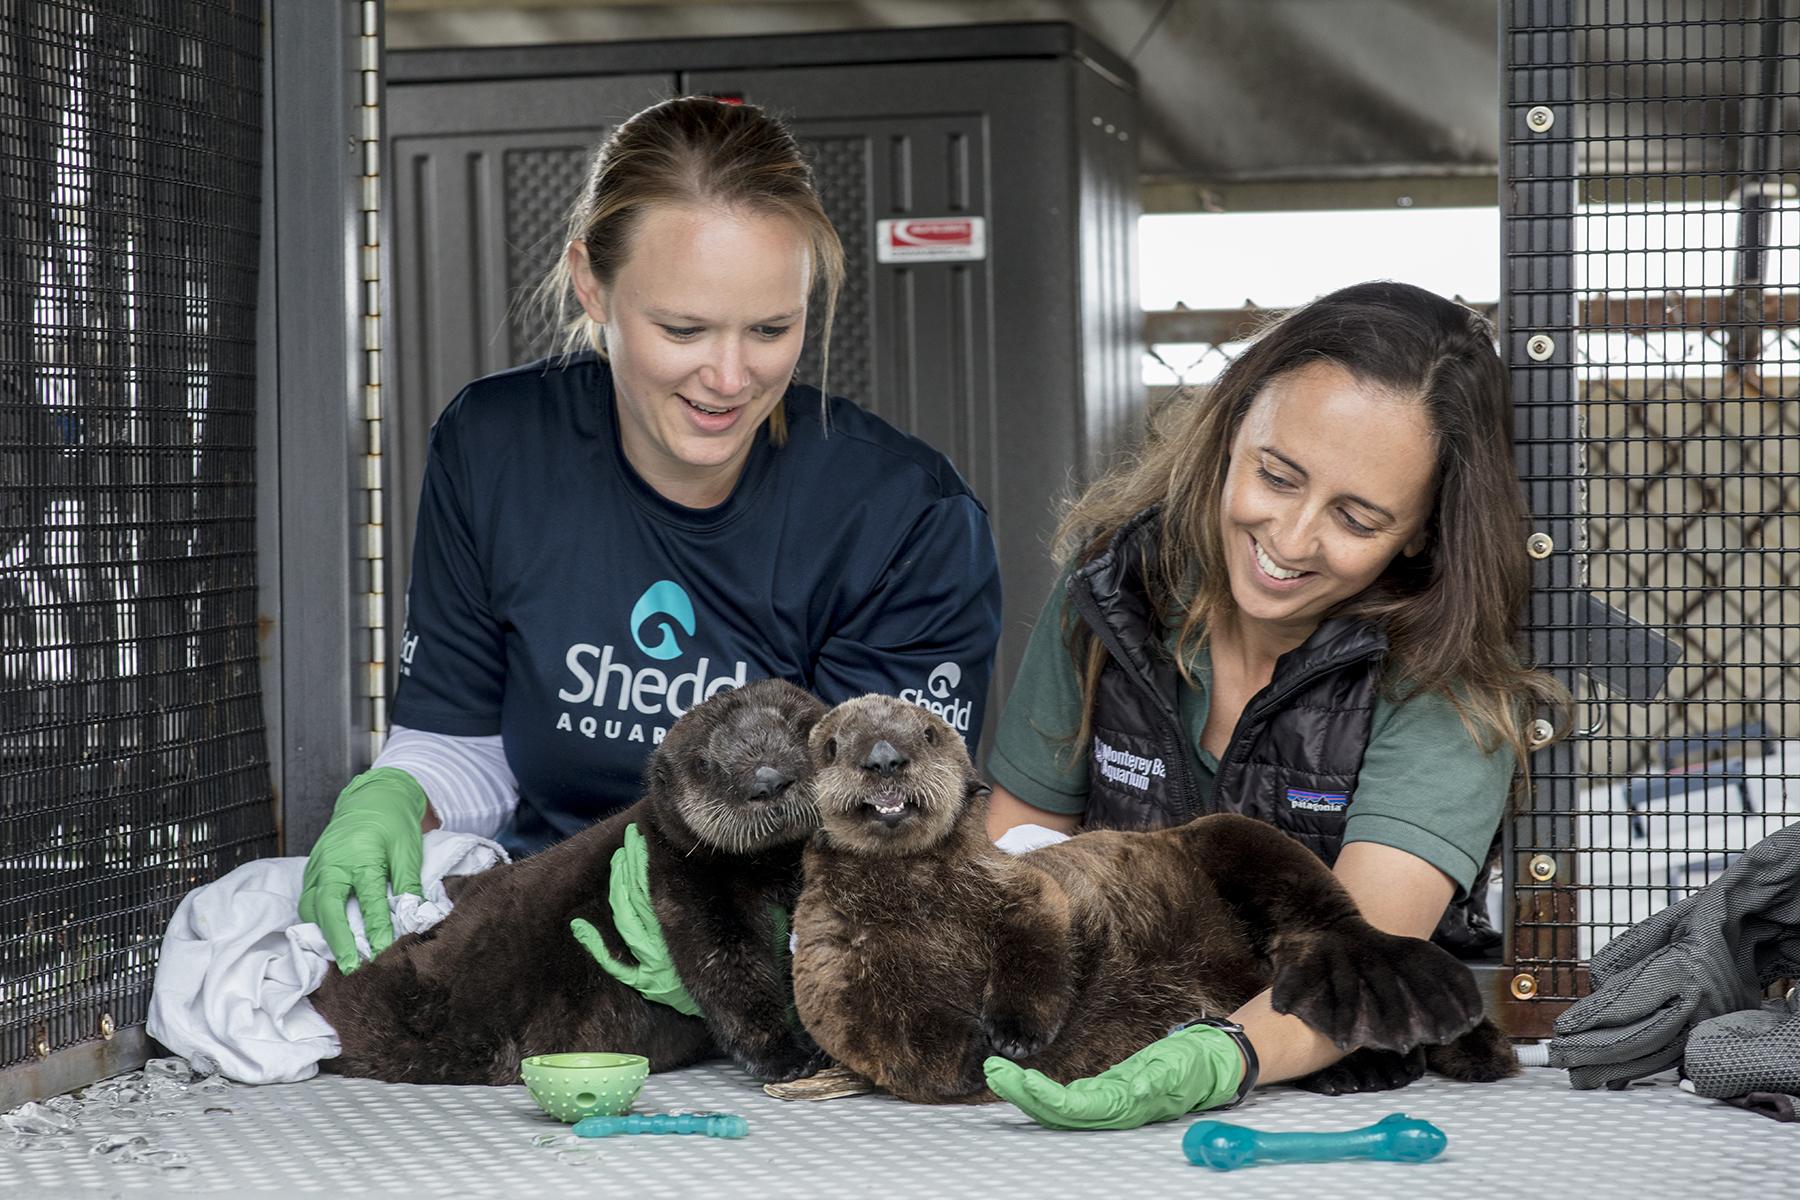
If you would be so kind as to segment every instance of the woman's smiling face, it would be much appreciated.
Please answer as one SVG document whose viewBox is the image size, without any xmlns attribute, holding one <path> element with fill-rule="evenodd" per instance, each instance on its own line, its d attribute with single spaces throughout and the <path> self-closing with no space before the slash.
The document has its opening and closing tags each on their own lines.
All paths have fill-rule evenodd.
<svg viewBox="0 0 1800 1200">
<path fill-rule="evenodd" d="M 1281 374 L 1264 384 L 1234 436 L 1220 509 L 1224 556 L 1241 628 L 1258 626 L 1287 644 L 1303 641 L 1334 605 L 1365 590 L 1400 553 L 1418 554 L 1435 499 L 1436 440 L 1422 404 L 1363 382 L 1335 362 L 1317 361 Z"/>
<path fill-rule="evenodd" d="M 757 431 L 786 391 L 801 351 L 812 263 L 808 244 L 796 224 L 782 216 L 698 205 L 661 204 L 646 212 L 631 236 L 630 254 L 607 287 L 595 280 L 579 242 L 570 244 L 570 267 L 583 308 L 604 329 L 625 456 L 643 479 L 669 499 L 694 508 L 722 503 L 739 477 Z"/>
</svg>

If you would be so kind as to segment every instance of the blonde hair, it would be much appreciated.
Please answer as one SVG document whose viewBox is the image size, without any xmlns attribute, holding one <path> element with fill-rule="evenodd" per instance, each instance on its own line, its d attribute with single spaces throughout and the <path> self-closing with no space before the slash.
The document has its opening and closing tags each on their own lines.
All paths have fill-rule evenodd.
<svg viewBox="0 0 1800 1200">
<path fill-rule="evenodd" d="M 798 227 L 811 251 L 813 290 L 823 295 L 820 390 L 826 392 L 831 328 L 845 273 L 844 249 L 815 191 L 811 169 L 790 131 L 755 105 L 725 103 L 709 97 L 682 97 L 652 105 L 622 122 L 597 150 L 581 193 L 568 213 L 566 241 L 581 243 L 596 281 L 608 288 L 630 255 L 633 235 L 649 209 L 660 204 L 703 204 L 787 217 Z M 566 355 L 588 345 L 604 358 L 606 351 L 600 329 L 579 304 L 566 254 L 560 254 L 533 297 L 547 324 L 558 331 L 556 349 Z M 778 403 L 769 417 L 770 438 L 777 446 L 786 440 L 786 409 Z"/>
<path fill-rule="evenodd" d="M 1273 326 L 1230 366 L 1204 397 L 1181 396 L 1164 407 L 1138 456 L 1099 480 L 1069 508 L 1057 532 L 1056 553 L 1063 562 L 1084 562 L 1098 554 L 1132 516 L 1160 503 L 1158 551 L 1143 567 L 1157 626 L 1177 625 L 1177 663 L 1184 676 L 1209 627 L 1234 610 L 1219 521 L 1230 447 L 1257 394 L 1272 378 L 1316 361 L 1336 362 L 1360 380 L 1417 400 L 1429 417 L 1436 445 L 1435 497 L 1422 551 L 1413 557 L 1398 556 L 1381 577 L 1328 614 L 1364 619 L 1384 629 L 1389 641 L 1387 683 L 1445 695 L 1484 750 L 1510 746 L 1522 773 L 1528 769 L 1527 724 L 1533 707 L 1548 704 L 1567 727 L 1569 693 L 1558 681 L 1529 664 L 1516 627 L 1531 585 L 1524 539 L 1526 512 L 1513 458 L 1510 395 L 1488 324 L 1474 312 L 1415 286 L 1378 281 L 1342 289 L 1293 312 Z M 1080 621 L 1070 621 L 1065 633 L 1083 687 L 1084 707 L 1075 746 L 1085 745 L 1105 650 Z"/>
</svg>

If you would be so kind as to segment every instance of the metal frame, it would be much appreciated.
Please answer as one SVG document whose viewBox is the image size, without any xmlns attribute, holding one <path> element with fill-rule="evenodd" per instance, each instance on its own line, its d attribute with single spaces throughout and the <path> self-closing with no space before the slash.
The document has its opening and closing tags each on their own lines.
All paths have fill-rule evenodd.
<svg viewBox="0 0 1800 1200">
<path fill-rule="evenodd" d="M 367 559 L 357 539 L 369 516 L 362 464 L 364 357 L 360 297 L 361 208 L 360 63 L 363 6 L 355 0 L 300 4 L 264 0 L 267 67 L 264 232 L 258 335 L 258 523 L 265 637 L 264 697 L 283 854 L 304 854 L 324 826 L 338 790 L 369 761 L 369 700 L 356 685 L 371 658 L 356 598 L 368 592 Z"/>
<path fill-rule="evenodd" d="M 769 69 L 820 61 L 820 42 L 828 40 L 833 65 L 966 61 L 1073 56 L 1118 84 L 1134 77 L 1130 66 L 1096 39 L 1064 21 L 893 29 L 836 30 L 824 33 L 547 45 L 411 50 L 393 56 L 388 81 L 399 84 L 497 79 Z"/>
<path fill-rule="evenodd" d="M 40 1061 L 22 1063 L 0 1071 L 0 1111 L 9 1110 L 28 1101 L 66 1093 L 98 1080 L 136 1069 L 150 1057 L 152 1042 L 141 1024 L 117 1031 L 110 1039 L 97 1039 L 54 1053 Z"/>
<path fill-rule="evenodd" d="M 1573 737 L 1535 755 L 1533 797 L 1506 827 L 1506 890 L 1513 903 L 1504 970 L 1493 991 L 1515 1033 L 1546 1033 L 1554 1016 L 1590 988 L 1584 959 L 1606 938 L 1710 878 L 1772 822 L 1791 818 L 1793 766 L 1770 751 L 1792 735 L 1791 652 L 1780 645 L 1796 631 L 1795 582 L 1786 570 L 1783 525 L 1795 512 L 1790 461 L 1800 441 L 1788 408 L 1765 403 L 1793 382 L 1791 343 L 1764 344 L 1769 326 L 1791 333 L 1797 323 L 1795 294 L 1762 277 L 1765 252 L 1795 248 L 1769 244 L 1771 199 L 1783 169 L 1784 62 L 1779 43 L 1795 26 L 1791 4 L 1661 8 L 1587 0 L 1509 0 L 1501 11 L 1503 280 L 1502 339 L 1514 392 L 1517 458 L 1535 520 L 1537 566 L 1528 625 L 1536 658 L 1570 685 L 1578 704 Z M 1723 288 L 1690 278 L 1692 264 L 1670 267 L 1677 290 L 1658 293 L 1661 268 L 1617 275 L 1611 259 L 1658 245 L 1649 227 L 1722 211 L 1728 198 L 1740 223 L 1735 243 L 1703 225 L 1669 243 L 1686 255 L 1734 265 Z M 1619 341 L 1701 331 L 1724 347 L 1721 361 L 1680 350 L 1653 369 Z M 1614 244 L 1607 229 L 1641 220 L 1643 242 Z M 1667 625 L 1673 642 L 1607 604 Z M 1667 697 L 1659 696 L 1682 652 L 1691 654 Z M 1765 381 L 1761 362 L 1783 363 Z"/>
<path fill-rule="evenodd" d="M 1152 178 L 1139 186 L 1145 213 L 1284 212 L 1410 208 L 1487 207 L 1494 203 L 1497 180 L 1494 171 L 1484 169 L 1473 172 L 1391 177 L 1268 181 L 1203 181 Z"/>
<path fill-rule="evenodd" d="M 1569 0 L 1510 0 L 1500 9 L 1502 278 L 1505 295 L 1499 310 L 1499 341 L 1509 369 L 1515 409 L 1515 456 L 1535 526 L 1528 532 L 1548 535 L 1552 551 L 1536 561 L 1528 620 L 1530 649 L 1537 661 L 1574 689 L 1576 670 L 1588 660 L 1570 598 L 1583 584 L 1579 577 L 1582 498 L 1575 480 L 1574 317 L 1570 258 L 1575 197 L 1573 140 L 1575 49 L 1571 31 L 1532 32 L 1553 19 L 1567 26 Z M 1512 1033 L 1545 1036 L 1555 1011 L 1532 1000 L 1544 987 L 1528 967 L 1573 950 L 1556 942 L 1555 925 L 1573 921 L 1576 903 L 1565 888 L 1573 873 L 1565 870 L 1563 883 L 1533 882 L 1520 860 L 1574 844 L 1571 822 L 1554 820 L 1548 829 L 1533 815 L 1522 814 L 1504 823 L 1503 892 L 1516 906 L 1505 928 L 1506 992 L 1495 997 Z M 1536 790 L 1558 807 L 1571 807 L 1576 749 L 1565 739 L 1533 755 Z M 1550 111 L 1555 122 L 1542 131 L 1527 126 L 1527 114 L 1541 108 Z M 1533 338 L 1550 338 L 1550 354 L 1543 356 L 1541 341 L 1528 348 Z"/>
</svg>

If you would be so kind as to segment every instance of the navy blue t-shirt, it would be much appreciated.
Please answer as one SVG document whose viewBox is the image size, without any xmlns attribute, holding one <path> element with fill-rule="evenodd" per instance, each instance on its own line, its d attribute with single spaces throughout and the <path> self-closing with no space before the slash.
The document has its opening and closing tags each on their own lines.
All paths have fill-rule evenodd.
<svg viewBox="0 0 1800 1200">
<path fill-rule="evenodd" d="M 683 712 L 717 691 L 768 676 L 786 678 L 832 703 L 867 692 L 886 692 L 935 708 L 976 746 L 1000 624 L 1000 579 L 986 511 L 945 457 L 840 397 L 830 400 L 829 434 L 821 428 L 819 392 L 795 385 L 785 399 L 789 438 L 779 449 L 759 430 L 734 492 L 716 508 L 690 509 L 663 498 L 637 475 L 620 448 L 610 368 L 590 353 L 514 369 L 471 383 L 433 427 L 417 526 L 394 720 L 407 727 L 459 736 L 499 735 L 521 791 L 519 810 L 501 840 L 517 852 L 538 849 L 637 799 L 645 756 Z"/>
</svg>

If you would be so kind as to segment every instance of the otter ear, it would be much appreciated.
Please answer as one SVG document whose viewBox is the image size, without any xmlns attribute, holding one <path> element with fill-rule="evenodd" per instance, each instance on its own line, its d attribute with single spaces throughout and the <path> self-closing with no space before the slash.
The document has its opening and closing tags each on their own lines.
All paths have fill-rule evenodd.
<svg viewBox="0 0 1800 1200">
<path fill-rule="evenodd" d="M 788 685 L 788 690 L 784 693 L 790 700 L 796 723 L 803 731 L 810 732 L 824 716 L 828 710 L 828 706 L 814 694 L 794 685 Z"/>
<path fill-rule="evenodd" d="M 817 724 L 813 726 L 808 741 L 810 756 L 817 762 L 828 765 L 835 760 L 836 752 L 835 723 L 822 717 Z"/>
<path fill-rule="evenodd" d="M 672 788 L 674 781 L 674 770 L 668 755 L 659 751 L 649 757 L 646 767 L 646 782 L 649 790 L 665 792 Z"/>
<path fill-rule="evenodd" d="M 824 715 L 826 710 L 815 702 L 814 706 L 802 708 L 789 714 L 790 726 L 800 738 L 810 746 L 812 735 Z"/>
<path fill-rule="evenodd" d="M 978 800 L 985 802 L 992 792 L 991 787 L 977 777 L 972 776 L 966 781 L 965 792 L 966 799 L 970 802 Z"/>
</svg>

